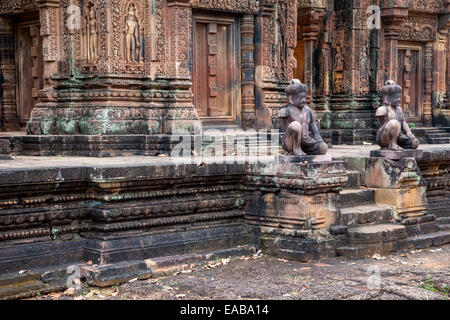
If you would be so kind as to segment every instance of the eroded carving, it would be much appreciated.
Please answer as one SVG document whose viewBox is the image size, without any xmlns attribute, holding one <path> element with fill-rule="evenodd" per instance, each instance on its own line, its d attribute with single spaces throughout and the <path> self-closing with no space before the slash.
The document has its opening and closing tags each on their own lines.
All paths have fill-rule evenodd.
<svg viewBox="0 0 450 320">
<path fill-rule="evenodd" d="M 142 45 L 141 37 L 141 33 L 139 21 L 136 15 L 136 8 L 134 3 L 130 3 L 128 7 L 128 13 L 126 18 L 125 27 L 125 57 L 127 63 L 143 63 Z"/>
<path fill-rule="evenodd" d="M 325 155 L 328 149 L 327 144 L 323 141 L 316 123 L 311 109 L 306 106 L 306 85 L 302 84 L 300 80 L 294 79 L 289 86 L 285 90 L 289 100 L 288 105 L 284 108 L 280 110 L 279 115 L 284 121 L 287 127 L 283 143 L 283 147 L 288 153 L 299 156 L 310 155 Z"/>
<path fill-rule="evenodd" d="M 401 100 L 402 88 L 390 79 L 382 89 L 382 96 L 384 105 L 378 108 L 375 115 L 380 119 L 381 126 L 377 133 L 376 141 L 383 150 L 389 150 L 400 151 L 404 149 L 417 149 L 419 145 L 419 142 L 413 134 L 409 126 L 405 120 L 401 106 L 400 108 Z"/>
</svg>

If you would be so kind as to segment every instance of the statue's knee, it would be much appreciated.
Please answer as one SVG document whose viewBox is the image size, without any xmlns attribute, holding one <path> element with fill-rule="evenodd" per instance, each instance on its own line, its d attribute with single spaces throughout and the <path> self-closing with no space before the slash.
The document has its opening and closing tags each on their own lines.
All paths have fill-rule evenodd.
<svg viewBox="0 0 450 320">
<path fill-rule="evenodd" d="M 401 123 L 397 120 L 393 119 L 391 120 L 386 124 L 386 128 L 390 129 L 394 129 L 399 130 L 401 127 Z"/>
<path fill-rule="evenodd" d="M 328 145 L 324 142 L 322 142 L 324 141 L 320 142 L 319 147 L 319 154 L 321 155 L 325 155 L 327 153 L 328 149 Z"/>
<path fill-rule="evenodd" d="M 412 143 L 411 144 L 412 149 L 417 149 L 419 147 L 419 143 L 418 139 L 413 139 Z"/>
<path fill-rule="evenodd" d="M 293 121 L 290 125 L 289 124 L 288 131 L 293 132 L 300 132 L 301 134 L 302 130 L 302 126 L 301 123 L 297 121 Z"/>
</svg>

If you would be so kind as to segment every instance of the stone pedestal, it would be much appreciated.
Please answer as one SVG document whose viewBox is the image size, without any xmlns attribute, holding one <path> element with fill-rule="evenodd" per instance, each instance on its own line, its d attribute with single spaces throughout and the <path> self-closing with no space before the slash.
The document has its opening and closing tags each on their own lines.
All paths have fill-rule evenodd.
<svg viewBox="0 0 450 320">
<path fill-rule="evenodd" d="M 347 180 L 345 168 L 345 162 L 332 161 L 328 162 L 263 164 L 253 165 L 248 180 L 247 187 L 249 191 L 245 211 L 245 217 L 248 223 L 254 226 L 256 233 L 260 234 L 262 248 L 268 252 L 277 256 L 303 261 L 323 256 L 335 255 L 334 241 L 327 229 L 337 221 L 339 214 L 339 202 L 338 191 L 343 187 Z"/>
<path fill-rule="evenodd" d="M 424 154 L 422 150 L 408 150 L 403 150 L 398 151 L 390 150 L 379 150 L 371 151 L 370 153 L 370 157 L 379 158 L 383 158 L 393 160 L 400 160 L 408 158 L 420 159 L 424 156 L 422 155 Z"/>
</svg>

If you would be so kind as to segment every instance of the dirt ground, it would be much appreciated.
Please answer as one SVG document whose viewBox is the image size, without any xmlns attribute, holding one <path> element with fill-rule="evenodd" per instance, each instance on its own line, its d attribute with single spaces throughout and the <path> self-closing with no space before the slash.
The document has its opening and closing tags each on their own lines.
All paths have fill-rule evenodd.
<svg viewBox="0 0 450 320">
<path fill-rule="evenodd" d="M 280 259 L 263 255 L 259 252 L 252 256 L 245 256 L 234 259 L 222 259 L 199 266 L 186 266 L 185 270 L 172 275 L 144 280 L 132 280 L 127 283 L 106 288 L 89 287 L 84 284 L 81 291 L 76 293 L 69 289 L 65 292 L 38 295 L 31 299 L 60 300 L 131 300 L 170 300 L 197 299 L 201 300 L 230 299 L 235 300 L 246 299 L 303 300 L 335 300 L 403 300 L 407 299 L 430 300 L 448 300 L 450 283 L 450 244 L 443 247 L 412 251 L 405 254 L 398 254 L 385 257 L 375 256 L 370 259 L 358 260 L 350 260 L 342 258 L 335 258 L 307 263 Z"/>
</svg>

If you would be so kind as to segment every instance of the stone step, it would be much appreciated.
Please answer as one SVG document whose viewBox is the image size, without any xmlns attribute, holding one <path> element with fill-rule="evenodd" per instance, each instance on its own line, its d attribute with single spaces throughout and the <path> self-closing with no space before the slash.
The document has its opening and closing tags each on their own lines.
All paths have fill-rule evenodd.
<svg viewBox="0 0 450 320">
<path fill-rule="evenodd" d="M 427 143 L 430 144 L 446 144 L 450 143 L 450 137 L 448 138 L 435 138 L 427 139 Z"/>
<path fill-rule="evenodd" d="M 450 231 L 450 224 L 440 224 L 439 226 L 438 224 L 439 231 L 441 231 L 445 232 Z"/>
<path fill-rule="evenodd" d="M 427 137 L 432 138 L 445 137 L 449 137 L 450 135 L 448 132 L 444 131 L 434 131 L 436 132 L 426 133 L 426 135 Z"/>
<path fill-rule="evenodd" d="M 408 238 L 405 226 L 399 224 L 389 223 L 386 224 L 367 225 L 352 227 L 347 229 L 347 234 L 349 238 L 351 245 L 358 245 L 362 246 L 376 244 L 381 244 L 385 242 L 390 242 Z"/>
<path fill-rule="evenodd" d="M 438 217 L 436 218 L 436 222 L 439 224 L 450 224 L 450 216 L 446 216 L 444 217 Z"/>
<path fill-rule="evenodd" d="M 450 243 L 450 232 L 440 231 L 439 232 L 422 235 L 408 238 L 407 241 L 411 243 L 413 248 L 418 249 L 422 249 L 432 247 L 432 246 L 437 247 Z"/>
<path fill-rule="evenodd" d="M 360 172 L 355 170 L 356 171 L 349 171 L 347 172 L 348 178 L 346 185 L 345 184 L 344 188 L 349 189 L 359 188 L 361 185 L 361 176 Z"/>
<path fill-rule="evenodd" d="M 389 242 L 364 245 L 352 245 L 340 247 L 336 249 L 337 256 L 343 256 L 347 258 L 356 258 L 358 259 L 369 258 L 376 254 L 386 255 L 395 252 L 414 249 L 423 249 L 431 247 L 438 247 L 450 243 L 450 232 L 445 232 L 441 231 L 435 233 L 412 237 Z"/>
<path fill-rule="evenodd" d="M 344 190 L 340 192 L 340 199 L 341 207 L 345 208 L 348 207 L 364 205 L 369 204 L 374 204 L 375 191 L 370 189 L 347 189 L 349 190 Z"/>
<path fill-rule="evenodd" d="M 365 224 L 372 223 L 391 223 L 396 220 L 396 216 L 395 212 L 394 207 L 386 205 L 376 204 L 371 204 L 369 205 L 364 205 L 345 208 L 341 208 L 341 220 L 343 225 L 348 226 L 360 225 Z"/>
</svg>

